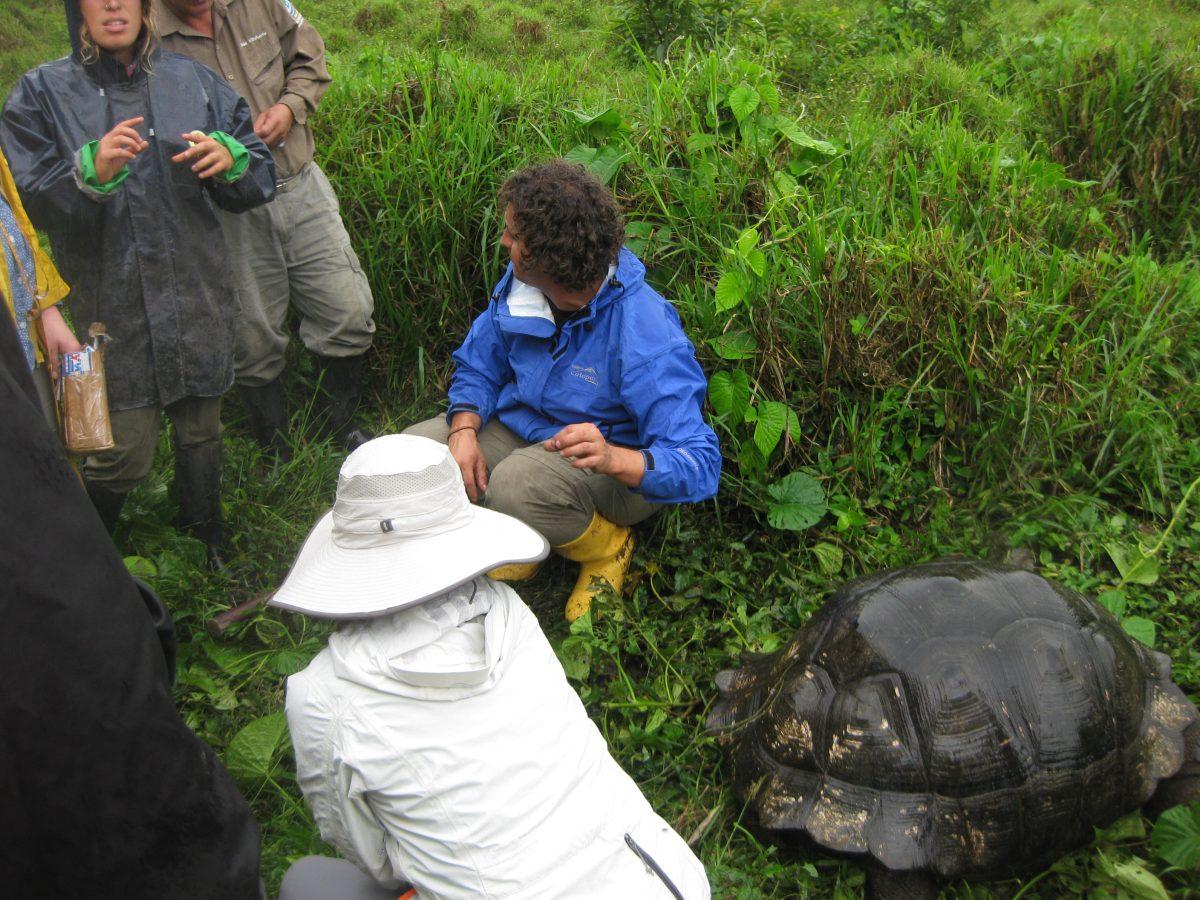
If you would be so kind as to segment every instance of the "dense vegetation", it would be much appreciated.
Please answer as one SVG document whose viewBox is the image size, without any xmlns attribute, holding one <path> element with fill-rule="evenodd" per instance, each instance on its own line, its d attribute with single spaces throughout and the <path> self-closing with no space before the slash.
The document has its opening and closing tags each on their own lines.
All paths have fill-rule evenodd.
<svg viewBox="0 0 1200 900">
<path fill-rule="evenodd" d="M 319 148 L 377 297 L 379 332 L 370 385 L 372 425 L 392 429 L 431 413 L 444 394 L 450 353 L 501 271 L 495 187 L 523 161 L 561 154 L 585 162 L 612 184 L 628 211 L 630 242 L 648 263 L 651 279 L 677 306 L 712 379 L 710 414 L 728 458 L 718 501 L 662 514 L 641 532 L 631 587 L 567 631 L 560 604 L 573 572 L 557 560 L 525 591 L 620 760 L 707 862 L 717 897 L 853 896 L 862 874 L 841 860 L 793 858 L 760 845 L 744 830 L 720 769 L 718 747 L 701 732 L 714 674 L 746 650 L 774 649 L 848 576 L 952 553 L 995 558 L 1030 553 L 1045 575 L 1100 597 L 1134 633 L 1171 655 L 1177 681 L 1200 697 L 1200 269 L 1200 9 L 1194 1 L 934 0 L 841 3 L 681 0 L 580 4 L 461 0 L 310 0 L 303 11 L 328 37 L 337 81 L 317 118 Z M 224 753 L 264 823 L 264 859 L 273 884 L 292 857 L 321 849 L 293 779 L 281 714 L 283 679 L 321 647 L 326 628 L 302 618 L 264 611 L 218 642 L 204 634 L 203 621 L 231 602 L 277 585 L 308 528 L 331 498 L 340 455 L 327 445 L 310 444 L 273 480 L 240 429 L 230 401 L 226 503 L 234 547 L 227 576 L 205 574 L 200 547 L 171 530 L 165 465 L 134 497 L 119 535 L 131 560 L 169 599 L 183 637 L 178 695 L 189 724 Z M 1200 884 L 1167 838 L 1153 841 L 1136 815 L 1098 836 L 1095 845 L 1025 882 L 950 888 L 953 897 L 1198 896 Z M 54 0 L 0 9 L 1 75 L 9 85 L 22 66 L 62 51 Z M 303 356 L 296 354 L 298 429 L 311 393 Z"/>
</svg>

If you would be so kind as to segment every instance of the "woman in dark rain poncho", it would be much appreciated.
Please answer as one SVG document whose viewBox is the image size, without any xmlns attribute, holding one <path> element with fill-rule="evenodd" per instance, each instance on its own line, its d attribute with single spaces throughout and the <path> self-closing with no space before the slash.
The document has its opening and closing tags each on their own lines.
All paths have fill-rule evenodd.
<svg viewBox="0 0 1200 900">
<path fill-rule="evenodd" d="M 73 54 L 25 73 L 8 98 L 0 122 L 0 139 L 24 204 L 35 226 L 49 235 L 57 264 L 73 290 L 68 303 L 78 329 L 102 321 L 113 339 L 106 353 L 109 405 L 117 448 L 88 457 L 84 470 L 88 493 L 110 529 L 126 496 L 150 471 L 162 411 L 172 420 L 179 524 L 206 542 L 213 562 L 220 537 L 220 397 L 232 383 L 233 301 L 214 204 L 236 213 L 270 200 L 275 192 L 271 154 L 253 131 L 249 106 L 212 71 L 190 59 L 159 50 L 150 18 L 152 0 L 64 0 Z"/>
</svg>

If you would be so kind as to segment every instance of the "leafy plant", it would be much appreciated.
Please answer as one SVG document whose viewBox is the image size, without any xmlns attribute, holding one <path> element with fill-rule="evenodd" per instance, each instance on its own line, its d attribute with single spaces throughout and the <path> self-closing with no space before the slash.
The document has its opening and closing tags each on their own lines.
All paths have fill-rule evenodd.
<svg viewBox="0 0 1200 900">
<path fill-rule="evenodd" d="M 1162 812 L 1151 833 L 1151 845 L 1157 855 L 1179 869 L 1200 871 L 1200 803 L 1189 806 L 1177 806 Z"/>
<path fill-rule="evenodd" d="M 824 489 L 816 479 L 804 472 L 793 472 L 768 488 L 768 493 L 773 501 L 768 509 L 768 522 L 775 528 L 793 531 L 803 531 L 815 525 L 827 511 Z M 840 559 L 827 549 L 817 554 L 824 559 L 825 566 L 840 570 Z M 838 566 L 832 566 L 836 558 Z"/>
</svg>

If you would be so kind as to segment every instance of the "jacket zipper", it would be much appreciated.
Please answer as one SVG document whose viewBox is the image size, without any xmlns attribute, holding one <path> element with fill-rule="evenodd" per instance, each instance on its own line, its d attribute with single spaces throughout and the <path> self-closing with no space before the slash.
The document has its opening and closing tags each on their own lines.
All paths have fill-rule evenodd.
<svg viewBox="0 0 1200 900">
<path fill-rule="evenodd" d="M 662 881 L 675 900 L 685 900 L 682 894 L 655 860 L 642 848 L 636 842 L 630 834 L 626 833 L 623 838 L 629 847 L 647 867 L 651 871 Z"/>
</svg>

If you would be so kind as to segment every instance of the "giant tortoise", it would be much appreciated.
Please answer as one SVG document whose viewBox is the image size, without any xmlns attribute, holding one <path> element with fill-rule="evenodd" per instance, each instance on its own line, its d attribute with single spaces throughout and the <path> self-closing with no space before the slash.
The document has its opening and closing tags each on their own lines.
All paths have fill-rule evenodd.
<svg viewBox="0 0 1200 900">
<path fill-rule="evenodd" d="M 1170 679 L 1170 660 L 1129 637 L 1108 610 L 1029 571 L 952 558 L 873 575 L 842 586 L 782 651 L 753 659 L 717 677 L 720 695 L 707 723 L 726 745 L 736 793 L 768 840 L 814 842 L 827 850 L 860 855 L 868 864 L 868 897 L 935 895 L 938 879 L 991 879 L 1029 872 L 1092 840 L 1094 830 L 1172 790 L 1169 803 L 1200 799 L 1200 724 L 1196 708 Z"/>
</svg>

